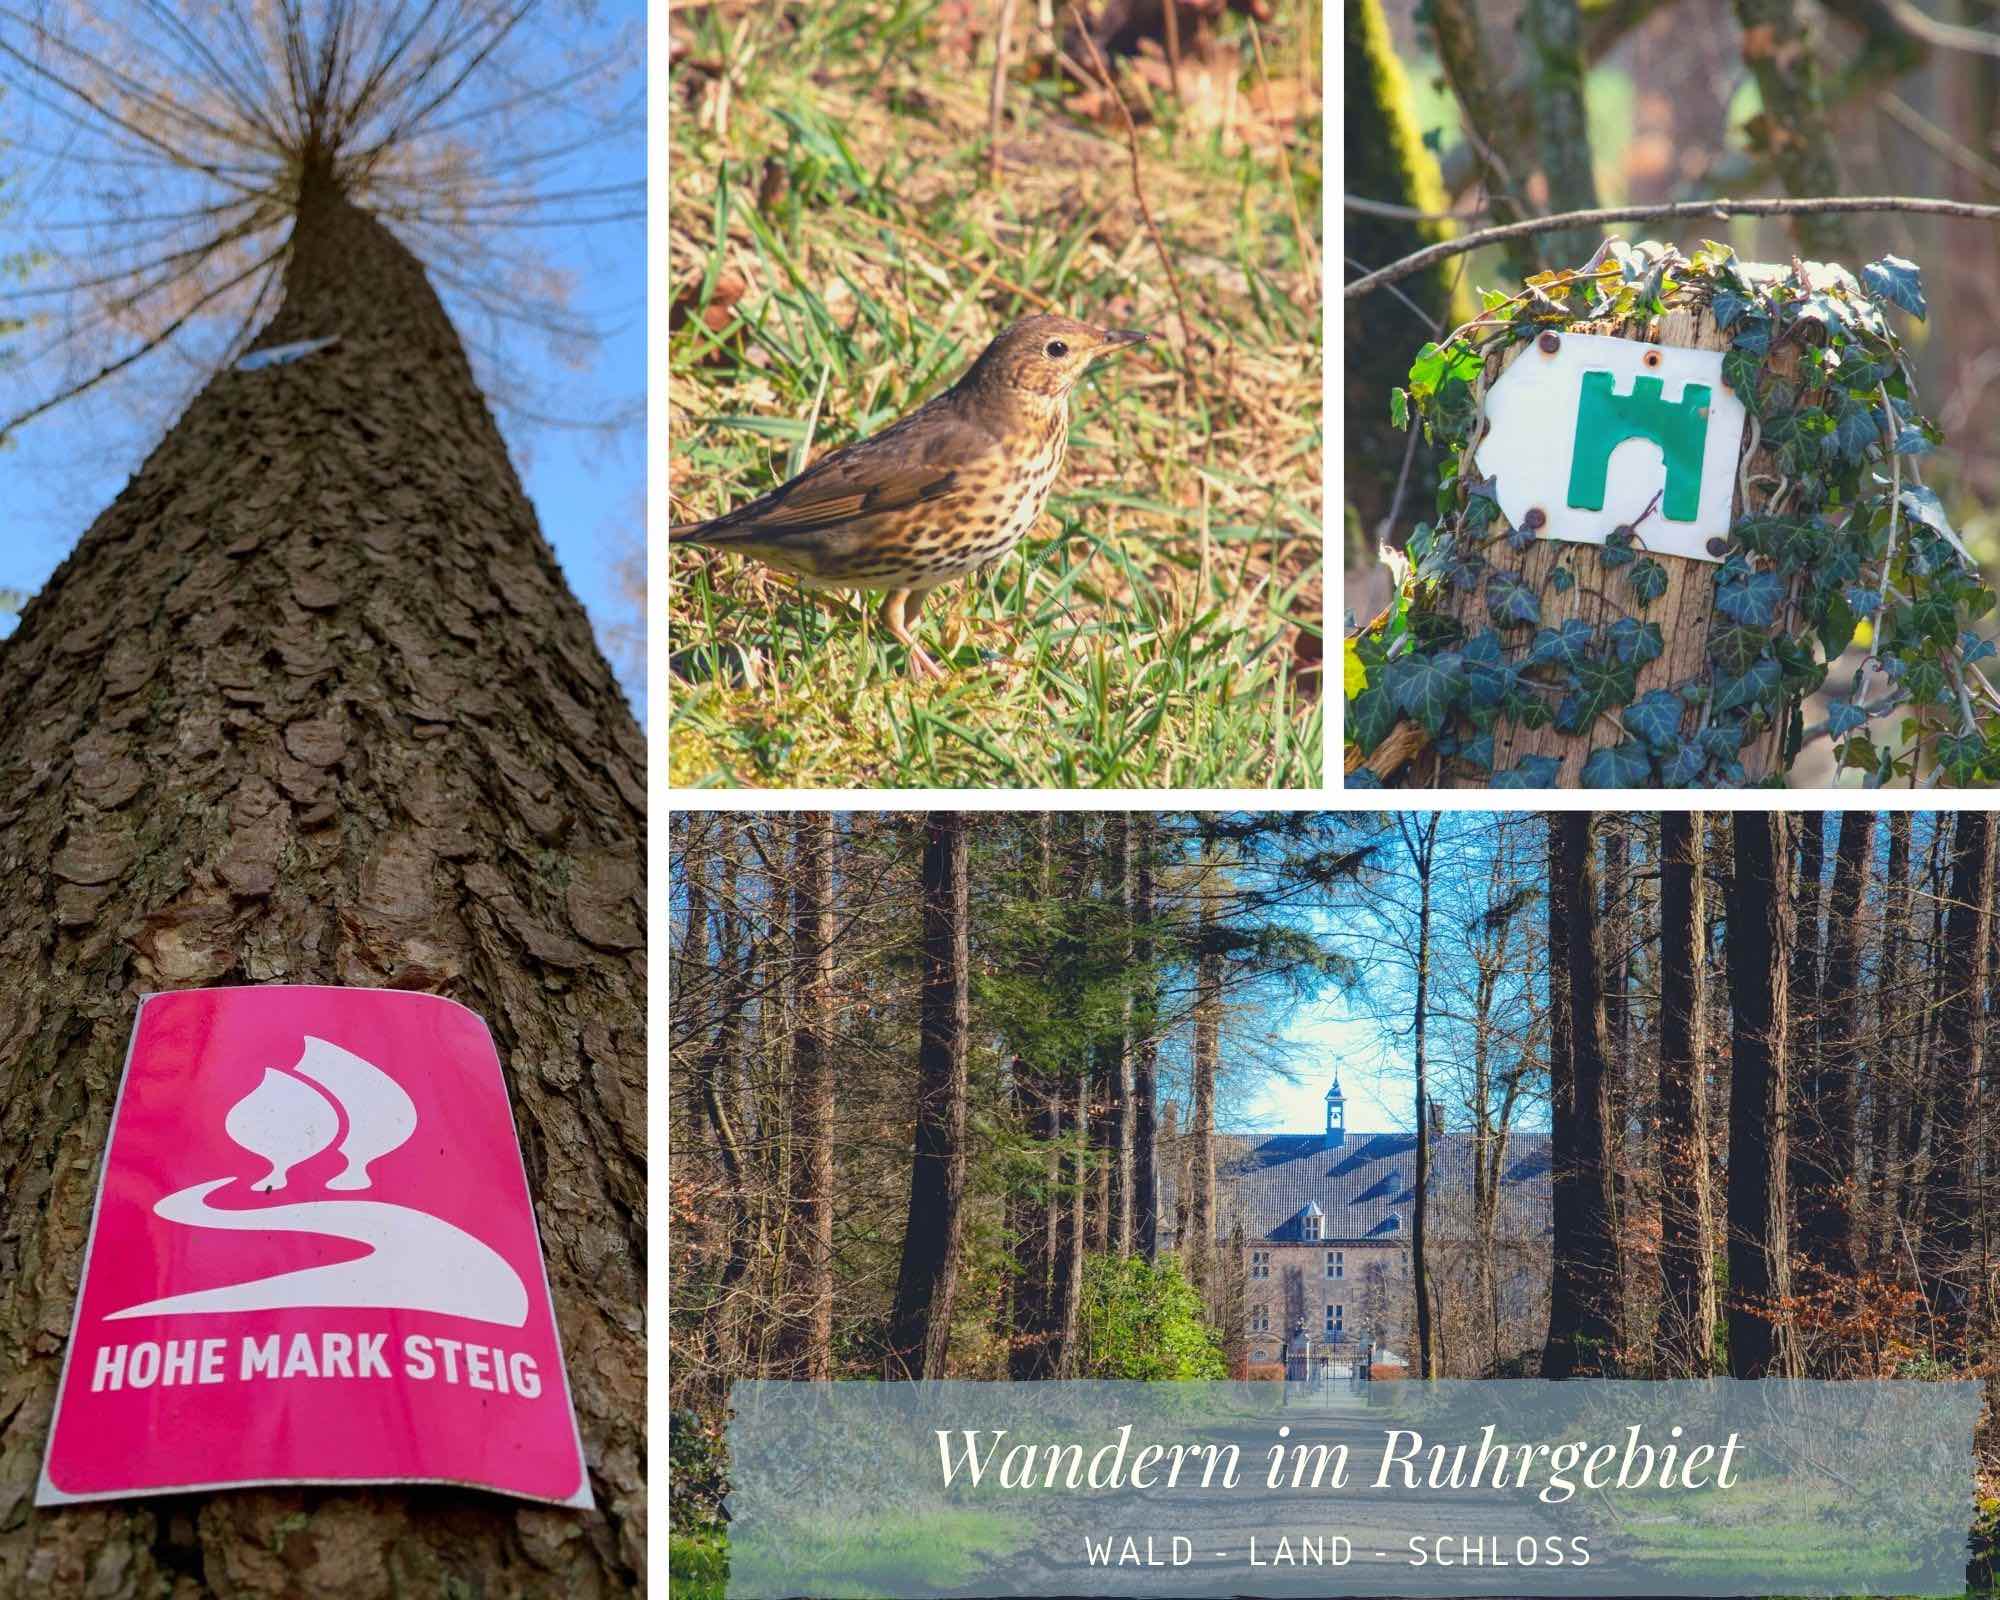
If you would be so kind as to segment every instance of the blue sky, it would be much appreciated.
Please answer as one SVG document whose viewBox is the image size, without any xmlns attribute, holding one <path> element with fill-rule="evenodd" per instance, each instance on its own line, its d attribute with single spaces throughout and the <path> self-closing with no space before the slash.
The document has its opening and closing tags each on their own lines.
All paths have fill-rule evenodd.
<svg viewBox="0 0 2000 1600">
<path fill-rule="evenodd" d="M 643 549 L 645 446 L 643 422 L 610 434 L 554 426 L 524 432 L 501 414 L 509 448 L 566 577 L 604 639 L 607 626 L 643 626 L 643 616 L 619 591 L 617 565 L 622 554 Z M 95 408 L 60 408 L 26 425 L 0 459 L 0 587 L 35 593 L 129 479 L 159 435 L 140 437 L 108 403 Z M 561 417 L 613 411 L 643 395 L 646 375 L 645 230 L 637 220 L 581 229 L 547 228 L 537 235 L 553 265 L 574 274 L 573 310 L 587 315 L 605 334 L 588 365 L 575 369 L 559 363 L 536 335 L 510 335 L 503 357 L 533 384 L 537 409 Z M 0 173 L 15 212 L 0 219 L 0 258 L 36 245 L 35 225 L 64 214 L 70 188 L 62 173 L 0 142 Z M 571 171 L 550 174 L 550 185 L 645 179 L 643 119 L 627 138 L 591 149 L 588 178 Z M 644 0 L 606 0 L 587 29 L 565 40 L 574 45 L 645 22 Z M 639 714 L 643 712 L 643 646 L 607 649 Z M 160 356 L 159 381 L 178 381 L 170 356 Z M 9 373 L 6 387 L 44 387 Z M 13 629 L 13 618 L 0 616 L 0 637 Z"/>
</svg>

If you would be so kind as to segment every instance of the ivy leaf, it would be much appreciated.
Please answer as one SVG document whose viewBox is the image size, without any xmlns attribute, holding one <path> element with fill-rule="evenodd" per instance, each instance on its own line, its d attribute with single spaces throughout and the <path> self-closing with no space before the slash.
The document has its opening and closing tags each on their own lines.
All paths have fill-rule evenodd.
<svg viewBox="0 0 2000 1600">
<path fill-rule="evenodd" d="M 1661 770 L 1661 782 L 1667 787 L 1682 788 L 1693 786 L 1698 781 L 1705 759 L 1698 746 L 1687 744 L 1678 747 L 1664 760 Z"/>
<path fill-rule="evenodd" d="M 1754 662 L 1742 675 L 1718 683 L 1714 705 L 1718 712 L 1759 704 L 1777 689 L 1782 675 L 1780 665 L 1775 659 L 1765 658 Z"/>
<path fill-rule="evenodd" d="M 1372 753 L 1390 733 L 1396 720 L 1395 707 L 1387 691 L 1378 683 L 1357 696 L 1347 707 L 1346 730 L 1348 739 L 1365 753 Z"/>
<path fill-rule="evenodd" d="M 1987 752 L 1985 740 L 1978 733 L 1942 736 L 1937 742 L 1937 757 L 1946 774 L 1955 785 L 1965 785 L 1975 778 Z"/>
<path fill-rule="evenodd" d="M 1396 709 L 1415 720 L 1434 736 L 1440 731 L 1453 701 L 1464 687 L 1460 656 L 1453 652 L 1444 652 L 1435 656 L 1409 655 L 1391 664 L 1387 684 Z"/>
<path fill-rule="evenodd" d="M 1458 758 L 1490 772 L 1495 754 L 1493 734 L 1489 731 L 1478 735 L 1461 746 L 1456 753 Z"/>
<path fill-rule="evenodd" d="M 1514 690 L 1518 679 L 1517 669 L 1503 662 L 1498 635 L 1489 629 L 1469 641 L 1462 652 L 1466 682 L 1468 705 L 1476 711 L 1501 705 Z"/>
<path fill-rule="evenodd" d="M 1827 720 L 1828 733 L 1835 739 L 1865 725 L 1868 719 L 1866 714 L 1853 700 L 1839 700 L 1829 702 Z"/>
<path fill-rule="evenodd" d="M 1664 752 L 1679 742 L 1679 725 L 1684 706 L 1678 694 L 1666 689 L 1654 689 L 1626 708 L 1620 717 L 1624 728 L 1653 750 Z"/>
<path fill-rule="evenodd" d="M 1716 609 L 1732 619 L 1747 626 L 1767 627 L 1775 620 L 1777 609 L 1785 595 L 1785 585 L 1777 574 L 1770 572 L 1754 572 L 1741 582 L 1721 587 L 1716 599 Z"/>
<path fill-rule="evenodd" d="M 1982 639 L 1968 631 L 1960 633 L 1959 648 L 1962 663 L 1968 666 L 2000 653 L 2000 646 L 1990 639 Z"/>
<path fill-rule="evenodd" d="M 1409 419 L 1409 394 L 1404 388 L 1396 387 L 1390 391 L 1390 418 L 1393 426 L 1399 431 L 1407 430 Z"/>
<path fill-rule="evenodd" d="M 1727 330 L 1754 306 L 1755 302 L 1745 296 L 1728 289 L 1718 289 L 1712 298 L 1711 305 L 1714 320 L 1718 330 Z"/>
<path fill-rule="evenodd" d="M 1668 576 L 1666 570 L 1656 559 L 1648 558 L 1635 564 L 1627 576 L 1627 582 L 1642 610 L 1661 597 L 1668 587 Z"/>
<path fill-rule="evenodd" d="M 1861 280 L 1871 295 L 1903 308 L 1921 321 L 1927 317 L 1927 304 L 1923 289 L 1921 271 L 1913 262 L 1895 255 L 1888 255 L 1862 268 Z"/>
<path fill-rule="evenodd" d="M 1933 590 L 1913 604 L 1910 615 L 1911 625 L 1919 637 L 1936 641 L 1942 647 L 1951 647 L 1957 640 L 1956 609 L 1951 599 Z"/>
<path fill-rule="evenodd" d="M 1767 315 L 1757 314 L 1741 318 L 1739 327 L 1732 340 L 1732 349 L 1759 357 L 1768 354 L 1772 340 L 1772 329 L 1771 320 Z"/>
<path fill-rule="evenodd" d="M 1519 526 L 1510 526 L 1505 536 L 1508 547 L 1517 552 L 1525 551 L 1537 541 L 1534 530 Z"/>
<path fill-rule="evenodd" d="M 1574 731 L 1580 731 L 1600 714 L 1630 703 L 1636 690 L 1636 668 L 1589 656 L 1575 668 L 1576 694 L 1564 698 L 1566 708 L 1573 699 L 1578 719 Z M 1562 726 L 1563 719 L 1559 714 L 1558 723 Z"/>
<path fill-rule="evenodd" d="M 1713 722 L 1703 731 L 1699 742 L 1706 756 L 1715 761 L 1726 761 L 1732 758 L 1740 748 L 1747 730 L 1743 720 L 1730 718 Z"/>
<path fill-rule="evenodd" d="M 1650 774 L 1653 761 L 1644 746 L 1636 741 L 1628 740 L 1616 746 L 1596 749 L 1586 761 L 1581 772 L 1582 785 L 1593 788 L 1631 788 L 1641 786 Z"/>
<path fill-rule="evenodd" d="M 1737 395 L 1748 411 L 1754 414 L 1758 412 L 1761 361 L 1759 357 L 1739 349 L 1731 349 L 1724 354 L 1722 365 L 1723 382 Z"/>
<path fill-rule="evenodd" d="M 1845 598 L 1847 604 L 1857 617 L 1868 618 L 1877 615 L 1883 606 L 1883 593 L 1878 587 L 1853 586 L 1846 589 Z"/>
<path fill-rule="evenodd" d="M 1921 456 L 1931 454 L 1935 448 L 1933 441 L 1918 427 L 1903 425 L 1897 433 L 1894 448 L 1896 454 L 1911 456 Z"/>
<path fill-rule="evenodd" d="M 1486 590 L 1486 603 L 1489 616 L 1496 626 L 1507 627 L 1537 624 L 1540 619 L 1539 596 L 1515 573 L 1496 569 L 1488 575 Z"/>
<path fill-rule="evenodd" d="M 1541 755 L 1523 756 L 1513 768 L 1494 776 L 1491 787 L 1498 789 L 1539 789 L 1553 787 L 1561 765 L 1557 758 Z"/>
<path fill-rule="evenodd" d="M 1609 570 L 1629 564 L 1637 558 L 1634 548 L 1636 535 L 1630 528 L 1618 528 L 1606 535 L 1600 554 L 1602 565 Z"/>
<path fill-rule="evenodd" d="M 1343 777 L 1343 787 L 1347 789 L 1381 789 L 1383 785 L 1379 777 L 1363 765 Z"/>
<path fill-rule="evenodd" d="M 1728 625 L 1716 628 L 1709 641 L 1709 657 L 1722 671 L 1732 676 L 1741 674 L 1762 654 L 1768 641 L 1764 632 L 1747 626 Z"/>
<path fill-rule="evenodd" d="M 1573 670 L 1579 665 L 1592 641 L 1594 630 L 1590 625 L 1574 618 L 1563 621 L 1559 629 L 1542 628 L 1538 634 L 1526 660 L 1529 665 L 1553 664 Z"/>
<path fill-rule="evenodd" d="M 1551 580 L 1556 592 L 1560 594 L 1567 593 L 1574 585 L 1575 580 L 1572 572 L 1566 567 L 1558 567 L 1551 573 Z"/>
<path fill-rule="evenodd" d="M 1880 430 L 1874 407 L 1855 402 L 1850 398 L 1843 405 L 1836 420 L 1831 439 L 1832 450 L 1843 460 L 1854 461 L 1861 459 L 1868 447 L 1880 439 Z"/>
<path fill-rule="evenodd" d="M 1941 500 L 1935 491 L 1923 485 L 1905 485 L 1901 492 L 1900 503 L 1905 514 L 1933 529 L 1946 540 L 1952 540 L 1955 536 Z"/>
<path fill-rule="evenodd" d="M 1621 618 L 1606 629 L 1606 637 L 1614 648 L 1620 661 L 1635 666 L 1643 666 L 1658 658 L 1664 652 L 1661 626 L 1655 622 L 1642 623 L 1633 618 Z"/>
<path fill-rule="evenodd" d="M 1932 660 L 1921 659 L 1910 665 L 1904 681 L 1904 685 L 1913 702 L 1919 706 L 1927 706 L 1942 700 L 1946 691 L 1946 680 L 1941 666 Z"/>
</svg>

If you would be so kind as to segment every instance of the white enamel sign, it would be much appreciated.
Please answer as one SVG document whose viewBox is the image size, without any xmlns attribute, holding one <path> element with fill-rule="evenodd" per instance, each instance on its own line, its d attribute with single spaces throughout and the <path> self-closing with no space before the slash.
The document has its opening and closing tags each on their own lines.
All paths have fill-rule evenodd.
<svg viewBox="0 0 2000 1600">
<path fill-rule="evenodd" d="M 1722 379 L 1722 353 L 1550 330 L 1523 348 L 1492 385 L 1484 401 L 1490 427 L 1474 452 L 1480 475 L 1495 479 L 1495 498 L 1510 523 L 1550 539 L 1601 544 L 1614 528 L 1631 525 L 1645 552 L 1719 561 L 1708 542 L 1727 534 L 1746 410 Z"/>
</svg>

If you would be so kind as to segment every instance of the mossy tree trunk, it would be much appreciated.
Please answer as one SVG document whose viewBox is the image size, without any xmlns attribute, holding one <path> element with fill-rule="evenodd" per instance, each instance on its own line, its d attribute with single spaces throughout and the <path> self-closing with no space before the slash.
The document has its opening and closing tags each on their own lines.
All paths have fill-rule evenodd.
<svg viewBox="0 0 2000 1600">
<path fill-rule="evenodd" d="M 1402 297 L 1376 294 L 1348 310 L 1345 382 L 1347 498 L 1355 511 L 1344 556 L 1346 567 L 1364 572 L 1375 567 L 1378 536 L 1400 543 L 1400 530 L 1379 526 L 1388 515 L 1410 440 L 1389 422 L 1389 392 L 1407 381 L 1410 353 L 1453 319 L 1452 273 L 1441 267 L 1401 282 Z M 1425 147 L 1413 114 L 1409 85 L 1396 57 L 1379 0 L 1345 0 L 1345 81 L 1346 192 L 1429 214 L 1444 211 L 1447 203 L 1435 156 Z M 1351 211 L 1345 219 L 1344 247 L 1351 275 L 1378 268 L 1443 238 L 1442 224 Z M 1419 486 L 1435 475 L 1435 453 L 1418 441 L 1408 483 Z"/>
<path fill-rule="evenodd" d="M 339 344 L 291 364 L 216 374 L 0 646 L 0 1178 L 0 1594 L 143 1596 L 601 1595 L 634 1591 L 645 1569 L 643 748 L 631 715 L 541 534 L 451 324 L 417 262 L 386 230 L 315 173 L 302 185 L 281 307 L 258 344 L 337 335 Z M 30 1505 L 71 1322 L 92 1203 L 136 999 L 144 991 L 274 981 L 410 988 L 452 996 L 488 1020 L 507 1073 L 598 1510 L 588 1515 L 438 1488 L 232 1491 L 37 1511 Z"/>
<path fill-rule="evenodd" d="M 1537 149 L 1546 187 L 1550 214 L 1592 209 L 1598 205 L 1585 100 L 1584 63 L 1577 0 L 1526 0 L 1523 21 L 1532 62 L 1533 99 Z M 1544 255 L 1559 268 L 1581 267 L 1594 251 L 1602 234 L 1586 229 L 1565 229 L 1547 236 Z"/>
</svg>

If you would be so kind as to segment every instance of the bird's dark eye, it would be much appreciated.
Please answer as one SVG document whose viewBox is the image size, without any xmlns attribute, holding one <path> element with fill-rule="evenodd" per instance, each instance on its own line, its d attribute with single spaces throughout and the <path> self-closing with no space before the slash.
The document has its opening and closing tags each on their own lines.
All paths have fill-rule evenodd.
<svg viewBox="0 0 2000 1600">
<path fill-rule="evenodd" d="M 1046 354 L 1051 358 L 1060 359 L 1068 353 L 1068 345 L 1062 340 L 1051 340 L 1046 347 Z"/>
</svg>

